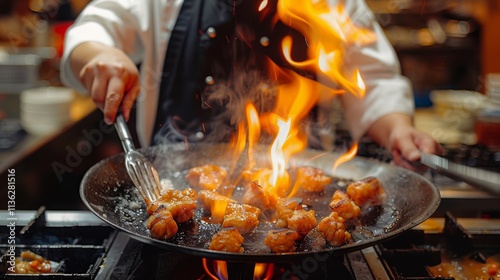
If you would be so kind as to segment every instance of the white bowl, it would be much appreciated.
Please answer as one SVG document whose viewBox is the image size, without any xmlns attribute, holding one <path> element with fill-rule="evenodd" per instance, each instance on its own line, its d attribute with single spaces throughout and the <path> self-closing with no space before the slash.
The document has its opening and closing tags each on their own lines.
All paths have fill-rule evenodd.
<svg viewBox="0 0 500 280">
<path fill-rule="evenodd" d="M 71 104 L 63 104 L 55 104 L 41 105 L 20 103 L 20 110 L 23 111 L 31 113 L 46 113 L 61 114 L 65 114 L 71 111 Z"/>
<path fill-rule="evenodd" d="M 20 114 L 20 119 L 26 122 L 35 123 L 39 123 L 43 122 L 44 123 L 48 123 L 48 122 L 56 124 L 63 123 L 67 123 L 71 121 L 71 117 L 69 115 L 61 116 L 44 115 L 32 114 Z"/>
<path fill-rule="evenodd" d="M 462 131 L 469 131 L 473 130 L 475 121 L 476 114 L 482 109 L 487 98 L 479 92 L 462 90 L 436 90 L 431 92 L 430 97 L 433 103 L 434 109 L 442 119 L 449 127 L 451 129 L 456 129 Z"/>
<path fill-rule="evenodd" d="M 21 124 L 24 129 L 30 134 L 37 135 L 45 135 L 49 134 L 54 133 L 62 129 L 65 125 L 69 123 L 69 121 L 62 121 L 64 120 L 58 121 L 33 121 L 22 118 L 21 119 Z"/>
<path fill-rule="evenodd" d="M 75 99 L 76 95 L 73 89 L 64 87 L 50 87 L 45 87 L 31 88 L 23 91 L 20 95 L 20 106 L 26 110 L 37 111 L 45 111 L 68 110 Z"/>
</svg>

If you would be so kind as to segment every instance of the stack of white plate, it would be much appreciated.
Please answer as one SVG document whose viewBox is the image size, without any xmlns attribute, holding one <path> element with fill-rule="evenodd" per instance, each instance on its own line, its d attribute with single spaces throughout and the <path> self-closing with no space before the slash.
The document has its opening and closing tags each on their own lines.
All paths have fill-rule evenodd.
<svg viewBox="0 0 500 280">
<path fill-rule="evenodd" d="M 486 75 L 486 81 L 485 85 L 486 89 L 486 93 L 490 102 L 497 107 L 500 107 L 500 73 L 491 73 Z"/>
<path fill-rule="evenodd" d="M 28 133 L 38 135 L 44 135 L 56 132 L 61 129 L 71 121 L 71 105 L 75 98 L 75 94 L 72 89 L 64 87 L 39 87 L 25 90 L 20 94 L 20 114 L 21 124 Z"/>
</svg>

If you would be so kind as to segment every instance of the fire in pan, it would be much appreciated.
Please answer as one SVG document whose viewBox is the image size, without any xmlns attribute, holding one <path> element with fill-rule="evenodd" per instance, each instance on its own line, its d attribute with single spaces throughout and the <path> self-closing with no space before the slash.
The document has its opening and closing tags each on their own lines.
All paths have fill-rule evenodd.
<svg viewBox="0 0 500 280">
<path fill-rule="evenodd" d="M 197 208 L 192 219 L 179 225 L 179 230 L 173 238 L 166 240 L 153 239 L 145 224 L 149 216 L 144 201 L 140 198 L 126 172 L 123 154 L 117 155 L 97 163 L 86 174 L 81 184 L 80 193 L 85 204 L 93 213 L 113 227 L 127 233 L 132 237 L 141 241 L 168 249 L 214 259 L 243 262 L 272 262 L 293 260 L 318 254 L 339 255 L 365 248 L 386 240 L 414 227 L 431 216 L 437 208 L 440 202 L 439 190 L 424 177 L 414 172 L 392 165 L 369 159 L 357 157 L 341 165 L 333 171 L 332 166 L 341 155 L 335 153 L 313 150 L 305 150 L 291 157 L 287 167 L 291 170 L 303 166 L 319 168 L 334 179 L 321 193 L 296 192 L 295 196 L 299 197 L 307 208 L 314 210 L 318 220 L 332 212 L 329 206 L 333 194 L 337 189 L 345 190 L 346 185 L 350 182 L 373 176 L 378 179 L 386 195 L 381 206 L 363 208 L 356 226 L 349 228 L 352 238 L 349 243 L 334 247 L 315 239 L 314 233 L 298 243 L 296 252 L 279 254 L 273 253 L 263 244 L 265 233 L 274 227 L 272 222 L 261 221 L 260 225 L 245 236 L 244 253 L 232 253 L 210 250 L 208 248 L 211 239 L 217 231 L 221 229 L 221 224 L 208 222 L 201 207 Z M 187 148 L 184 143 L 146 148 L 141 150 L 155 165 L 163 182 L 167 182 L 172 188 L 180 190 L 190 187 L 185 177 L 190 168 L 207 164 L 213 164 L 228 168 L 236 176 L 242 173 L 247 165 L 247 156 L 240 156 L 240 161 L 234 165 L 227 160 L 228 144 L 195 144 Z M 268 152 L 265 147 L 257 147 L 253 155 L 257 166 L 269 166 Z M 235 186 L 233 194 L 236 198 L 244 186 Z"/>
</svg>

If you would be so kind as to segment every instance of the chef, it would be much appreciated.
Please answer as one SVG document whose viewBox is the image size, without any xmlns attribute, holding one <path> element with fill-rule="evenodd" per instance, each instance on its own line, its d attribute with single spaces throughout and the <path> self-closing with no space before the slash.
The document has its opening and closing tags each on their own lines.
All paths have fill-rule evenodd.
<svg viewBox="0 0 500 280">
<path fill-rule="evenodd" d="M 262 0 L 94 0 L 84 10 L 66 34 L 64 51 L 61 63 L 61 78 L 64 83 L 82 92 L 88 92 L 98 107 L 103 111 L 105 122 L 112 125 L 119 110 L 128 120 L 132 106 L 137 105 L 137 129 L 141 146 L 164 143 L 168 141 L 199 141 L 207 138 L 215 126 L 206 125 L 225 110 L 223 105 L 214 109 L 217 102 L 207 105 L 203 97 L 210 89 L 228 81 L 238 65 L 244 65 L 243 74 L 254 73 L 258 78 L 265 69 L 258 63 L 260 56 L 270 57 L 278 66 L 291 69 L 304 76 L 311 73 L 302 73 L 280 57 L 274 46 L 284 34 L 291 35 L 299 42 L 301 34 L 286 24 L 271 25 L 262 15 L 272 16 L 276 6 L 276 0 L 268 2 L 265 10 L 256 15 Z M 357 66 L 366 85 L 366 96 L 361 100 L 351 94 L 340 95 L 347 125 L 354 140 L 367 135 L 393 153 L 394 163 L 413 169 L 411 162 L 419 160 L 420 152 L 439 153 L 441 148 L 432 137 L 416 129 L 411 122 L 414 108 L 410 82 L 400 72 L 399 63 L 393 49 L 385 37 L 373 14 L 363 0 L 324 0 L 332 7 L 341 4 L 354 23 L 375 32 L 376 41 L 350 51 L 348 63 Z M 262 38 L 270 39 L 263 43 Z"/>
</svg>

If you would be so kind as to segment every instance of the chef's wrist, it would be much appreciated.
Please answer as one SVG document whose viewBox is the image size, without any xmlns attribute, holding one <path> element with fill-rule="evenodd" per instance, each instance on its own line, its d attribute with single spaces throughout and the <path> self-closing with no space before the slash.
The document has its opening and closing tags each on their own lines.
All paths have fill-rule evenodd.
<svg viewBox="0 0 500 280">
<path fill-rule="evenodd" d="M 385 115 L 380 118 L 373 123 L 370 127 L 367 132 L 367 136 L 368 136 L 380 145 L 387 148 L 392 148 L 391 139 L 395 133 L 399 133 L 400 130 L 411 128 L 413 124 L 412 116 L 402 113 L 393 113 L 391 114 Z"/>
</svg>

